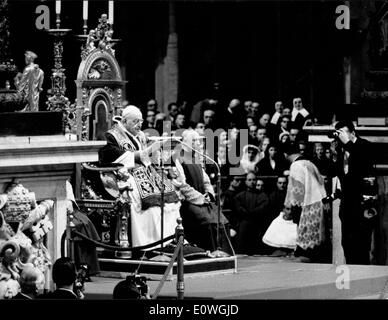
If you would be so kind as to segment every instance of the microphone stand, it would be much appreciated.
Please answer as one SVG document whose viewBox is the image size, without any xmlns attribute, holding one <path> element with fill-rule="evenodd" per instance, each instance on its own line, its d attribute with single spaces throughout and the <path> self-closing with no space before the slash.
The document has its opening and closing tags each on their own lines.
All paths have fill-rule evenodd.
<svg viewBox="0 0 388 320">
<path fill-rule="evenodd" d="M 165 191 L 164 178 L 165 172 L 164 174 L 165 167 L 163 157 L 163 145 L 162 143 L 161 150 L 160 164 L 161 172 L 161 191 L 161 214 L 160 212 L 161 218 L 161 241 L 164 237 L 164 215 L 165 195 Z M 168 262 L 171 260 L 170 257 L 166 256 L 163 251 L 164 246 L 163 245 L 163 241 L 160 246 L 160 251 L 162 252 L 158 255 L 149 260 L 156 261 Z M 161 138 L 156 140 L 167 140 L 169 139 L 165 139 Z"/>
<path fill-rule="evenodd" d="M 221 208 L 221 199 L 220 195 L 221 191 L 221 173 L 220 168 L 217 162 L 205 154 L 200 152 L 184 142 L 177 139 L 176 140 L 178 141 L 183 145 L 187 147 L 201 156 L 208 160 L 216 166 L 217 170 L 217 182 L 216 186 L 217 190 L 216 196 L 217 212 L 217 231 L 216 236 L 217 248 L 213 253 L 212 251 L 212 255 L 218 258 L 221 257 L 227 257 L 230 255 L 221 250 L 220 241 L 220 233 L 219 228 L 220 230 Z"/>
<path fill-rule="evenodd" d="M 161 147 L 161 185 L 162 183 L 161 190 L 161 239 L 163 239 L 164 235 L 164 214 L 165 196 L 164 173 L 165 168 L 164 164 L 163 155 L 163 144 Z M 163 251 L 163 243 L 162 241 L 160 249 L 161 251 L 161 255 L 157 258 L 154 260 L 163 261 L 170 261 L 170 258 L 165 255 Z"/>
</svg>

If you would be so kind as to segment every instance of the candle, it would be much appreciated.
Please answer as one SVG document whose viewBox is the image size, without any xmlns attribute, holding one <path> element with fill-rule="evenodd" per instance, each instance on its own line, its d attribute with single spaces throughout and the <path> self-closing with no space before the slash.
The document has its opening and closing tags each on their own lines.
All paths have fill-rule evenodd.
<svg viewBox="0 0 388 320">
<path fill-rule="evenodd" d="M 88 18 L 88 1 L 83 1 L 83 20 L 87 20 Z"/>
<path fill-rule="evenodd" d="M 109 1 L 109 13 L 108 17 L 110 25 L 111 24 L 113 24 L 114 18 L 113 20 L 114 14 L 114 1 Z"/>
<path fill-rule="evenodd" d="M 56 14 L 60 14 L 61 10 L 61 1 L 56 1 L 56 7 L 55 5 Z"/>
</svg>

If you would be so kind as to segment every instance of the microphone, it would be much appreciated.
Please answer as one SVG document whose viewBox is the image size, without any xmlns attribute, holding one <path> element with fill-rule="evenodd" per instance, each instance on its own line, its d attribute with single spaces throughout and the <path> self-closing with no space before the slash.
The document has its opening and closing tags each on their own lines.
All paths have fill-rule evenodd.
<svg viewBox="0 0 388 320">
<path fill-rule="evenodd" d="M 179 141 L 182 140 L 182 137 L 172 137 L 166 136 L 168 137 L 162 136 L 163 137 L 154 136 L 150 136 L 152 137 L 148 137 L 148 140 L 152 141 L 156 141 L 171 140 L 175 140 Z"/>
<path fill-rule="evenodd" d="M 221 173 L 219 165 L 217 162 L 204 153 L 202 153 L 186 143 L 182 141 L 180 141 L 181 144 L 187 147 L 196 153 L 203 157 L 207 159 L 212 163 L 216 165 L 218 174 L 220 176 Z"/>
</svg>

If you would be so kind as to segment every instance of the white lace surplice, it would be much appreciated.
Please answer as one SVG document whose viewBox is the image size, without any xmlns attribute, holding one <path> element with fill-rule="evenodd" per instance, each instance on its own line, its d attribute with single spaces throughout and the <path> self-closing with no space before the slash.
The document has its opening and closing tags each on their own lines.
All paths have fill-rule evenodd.
<svg viewBox="0 0 388 320">
<path fill-rule="evenodd" d="M 305 250 L 308 248 L 313 248 L 321 243 L 324 239 L 323 208 L 322 200 L 326 195 L 323 180 L 315 166 L 310 161 L 304 160 L 299 160 L 291 163 L 289 180 L 285 202 L 286 205 L 298 206 L 302 207 L 301 215 L 298 227 L 297 245 Z"/>
</svg>

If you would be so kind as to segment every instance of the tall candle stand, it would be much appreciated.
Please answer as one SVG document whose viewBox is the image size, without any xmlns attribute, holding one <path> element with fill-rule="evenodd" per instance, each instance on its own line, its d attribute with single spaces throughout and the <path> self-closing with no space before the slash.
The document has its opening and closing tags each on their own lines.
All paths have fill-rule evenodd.
<svg viewBox="0 0 388 320">
<path fill-rule="evenodd" d="M 65 128 L 67 125 L 67 115 L 70 110 L 70 103 L 69 99 L 65 96 L 66 90 L 66 86 L 65 79 L 66 81 L 65 70 L 62 65 L 63 49 L 63 43 L 65 36 L 69 34 L 73 30 L 69 29 L 63 29 L 58 28 L 46 30 L 53 37 L 54 47 L 54 68 L 52 69 L 51 82 L 51 95 L 46 103 L 48 111 L 63 111 L 64 116 L 63 124 Z M 57 14 L 57 28 L 60 24 L 60 20 Z"/>
</svg>

